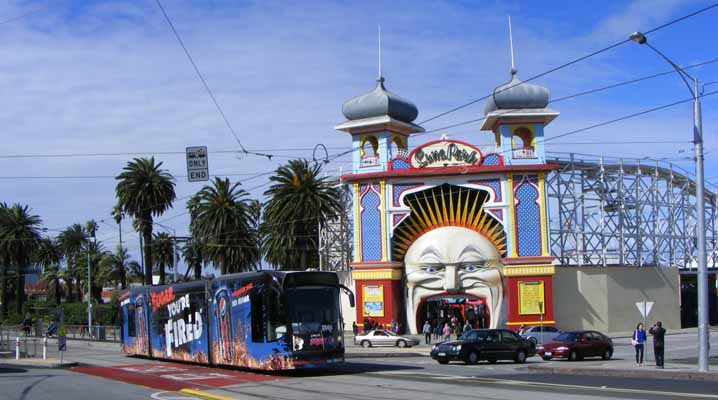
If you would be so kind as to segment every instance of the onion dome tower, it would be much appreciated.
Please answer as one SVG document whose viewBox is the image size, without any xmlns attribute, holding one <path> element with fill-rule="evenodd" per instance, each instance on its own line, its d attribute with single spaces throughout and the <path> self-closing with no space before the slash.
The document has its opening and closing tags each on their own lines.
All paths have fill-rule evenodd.
<svg viewBox="0 0 718 400">
<path fill-rule="evenodd" d="M 405 158 L 407 154 L 408 138 L 412 133 L 424 132 L 423 128 L 413 123 L 418 115 L 418 109 L 412 102 L 397 95 L 387 90 L 382 72 L 381 61 L 381 36 L 379 42 L 379 71 L 375 88 L 369 92 L 346 101 L 343 105 L 342 112 L 347 120 L 334 128 L 352 134 L 353 162 L 352 173 L 374 172 L 387 170 L 391 159 L 398 158 Z"/>
<path fill-rule="evenodd" d="M 481 129 L 493 131 L 495 136 L 496 152 L 502 155 L 505 163 L 510 165 L 541 164 L 545 163 L 545 156 L 543 143 L 544 127 L 559 115 L 559 112 L 548 108 L 550 93 L 548 89 L 542 86 L 522 82 L 519 78 L 514 62 L 514 52 L 511 28 L 510 32 L 511 62 L 511 80 L 507 83 L 496 87 L 487 101 L 484 110 L 485 119 Z"/>
</svg>

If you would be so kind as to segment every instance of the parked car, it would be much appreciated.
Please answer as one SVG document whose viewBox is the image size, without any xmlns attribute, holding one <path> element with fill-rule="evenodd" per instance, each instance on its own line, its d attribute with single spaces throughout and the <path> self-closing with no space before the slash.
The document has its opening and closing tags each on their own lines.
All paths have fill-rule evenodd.
<svg viewBox="0 0 718 400">
<path fill-rule="evenodd" d="M 440 343 L 433 346 L 431 352 L 431 357 L 441 364 L 446 364 L 451 361 L 462 361 L 468 364 L 475 364 L 481 360 L 486 360 L 492 363 L 502 360 L 512 360 L 518 363 L 524 363 L 527 358 L 535 355 L 535 346 L 529 340 L 522 338 L 514 332 L 504 329 L 476 329 L 466 333 L 457 340 Z"/>
<path fill-rule="evenodd" d="M 605 361 L 612 357 L 614 349 L 612 340 L 604 334 L 594 331 L 573 331 L 560 333 L 552 342 L 537 346 L 537 353 L 545 360 L 549 360 L 555 358 L 565 358 L 571 361 L 580 360 L 587 357 L 602 357 Z"/>
<path fill-rule="evenodd" d="M 366 333 L 357 334 L 354 338 L 354 343 L 363 347 L 386 346 L 394 346 L 402 348 L 407 347 L 411 347 L 419 344 L 418 340 L 412 338 L 399 335 L 389 330 L 372 330 Z"/>
<path fill-rule="evenodd" d="M 546 343 L 550 342 L 562 332 L 559 329 L 553 326 L 542 325 L 531 325 L 525 327 L 517 333 L 522 337 L 531 341 L 535 344 L 542 343 Z"/>
</svg>

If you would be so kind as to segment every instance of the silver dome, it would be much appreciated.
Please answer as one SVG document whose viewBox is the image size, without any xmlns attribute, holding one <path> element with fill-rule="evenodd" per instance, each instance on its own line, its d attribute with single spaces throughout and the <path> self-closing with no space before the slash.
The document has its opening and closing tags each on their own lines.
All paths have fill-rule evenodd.
<svg viewBox="0 0 718 400">
<path fill-rule="evenodd" d="M 342 108 L 343 115 L 349 120 L 356 120 L 387 115 L 392 118 L 407 123 L 414 121 L 418 115 L 418 109 L 413 103 L 394 94 L 386 90 L 383 76 L 377 80 L 376 87 L 370 92 L 360 96 L 351 99 L 345 102 Z"/>
<path fill-rule="evenodd" d="M 511 70 L 512 77 L 510 82 L 500 86 L 495 89 L 491 97 L 488 99 L 484 109 L 484 114 L 486 115 L 493 111 L 504 109 L 545 109 L 549 102 L 550 94 L 549 90 L 545 87 L 528 83 L 524 83 L 517 78 L 516 70 Z"/>
</svg>

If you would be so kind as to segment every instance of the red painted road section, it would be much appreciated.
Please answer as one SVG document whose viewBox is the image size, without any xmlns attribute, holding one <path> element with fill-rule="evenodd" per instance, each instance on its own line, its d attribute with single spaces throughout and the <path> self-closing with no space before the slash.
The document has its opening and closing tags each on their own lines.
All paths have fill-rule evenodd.
<svg viewBox="0 0 718 400">
<path fill-rule="evenodd" d="M 73 371 L 86 374 L 167 391 L 176 391 L 186 388 L 200 389 L 205 388 L 214 388 L 253 382 L 284 379 L 283 377 L 236 371 L 224 369 L 188 365 L 164 363 L 155 363 L 139 365 L 125 365 L 109 367 L 80 367 L 72 368 Z"/>
</svg>

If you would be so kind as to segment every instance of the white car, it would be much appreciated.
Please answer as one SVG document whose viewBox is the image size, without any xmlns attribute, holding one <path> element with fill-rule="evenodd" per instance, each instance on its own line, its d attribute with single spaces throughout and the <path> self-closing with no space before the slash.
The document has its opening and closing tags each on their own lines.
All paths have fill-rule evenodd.
<svg viewBox="0 0 718 400">
<path fill-rule="evenodd" d="M 401 336 L 389 330 L 372 330 L 366 333 L 357 334 L 354 338 L 354 342 L 356 345 L 360 345 L 365 348 L 377 346 L 394 346 L 402 348 L 407 347 L 411 347 L 419 344 L 418 340 L 408 337 Z"/>
<path fill-rule="evenodd" d="M 559 329 L 553 326 L 545 325 L 532 325 L 526 327 L 518 332 L 521 337 L 527 339 L 535 344 L 542 343 L 549 343 L 562 332 Z"/>
</svg>

